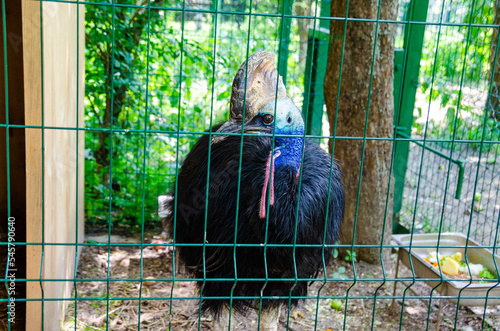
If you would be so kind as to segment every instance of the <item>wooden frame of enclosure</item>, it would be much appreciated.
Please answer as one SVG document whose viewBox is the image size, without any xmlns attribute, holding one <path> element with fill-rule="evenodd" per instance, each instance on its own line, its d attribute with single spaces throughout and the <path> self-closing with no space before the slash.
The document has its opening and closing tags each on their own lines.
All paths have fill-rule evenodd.
<svg viewBox="0 0 500 331">
<path fill-rule="evenodd" d="M 77 260 L 76 245 L 52 245 L 56 243 L 70 243 L 83 242 L 84 151 L 84 132 L 76 129 L 84 126 L 84 5 L 44 2 L 29 0 L 5 0 L 5 12 L 6 40 L 2 40 L 1 86 L 0 98 L 1 106 L 0 123 L 7 124 L 0 128 L 0 181 L 1 241 L 6 243 L 7 216 L 16 218 L 16 241 L 28 244 L 16 246 L 16 278 L 27 278 L 25 292 L 22 281 L 16 291 L 16 298 L 27 297 L 25 330 L 57 330 L 70 301 L 56 300 L 70 297 L 74 281 L 44 281 L 48 279 L 74 279 Z M 24 323 L 20 315 L 24 308 L 24 302 L 19 302 L 17 318 Z M 10 187 L 7 186 L 7 166 L 10 172 Z M 7 67 L 4 62 L 4 52 L 7 48 Z M 7 140 L 9 144 L 9 151 L 7 155 Z"/>
</svg>

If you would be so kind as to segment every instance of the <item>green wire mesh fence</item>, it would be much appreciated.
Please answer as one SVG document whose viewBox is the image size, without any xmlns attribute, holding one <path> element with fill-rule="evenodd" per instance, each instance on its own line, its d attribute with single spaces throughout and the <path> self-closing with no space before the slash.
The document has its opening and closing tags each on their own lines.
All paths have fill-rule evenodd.
<svg viewBox="0 0 500 331">
<path fill-rule="evenodd" d="M 498 217 L 498 192 L 497 147 L 493 142 L 498 140 L 497 99 L 498 84 L 494 72 L 496 67 L 494 53 L 496 46 L 496 32 L 482 29 L 478 27 L 467 31 L 455 25 L 439 29 L 439 48 L 436 47 L 437 41 L 436 27 L 426 27 L 420 73 L 420 84 L 418 88 L 415 107 L 413 131 L 417 138 L 429 137 L 439 140 L 427 142 L 425 147 L 422 143 L 410 144 L 409 164 L 403 197 L 404 204 L 399 220 L 408 227 L 427 232 L 438 232 L 441 223 L 443 231 L 467 233 L 470 224 L 470 236 L 485 245 L 493 245 Z M 440 12 L 438 3 L 431 4 L 428 11 L 428 21 L 438 21 L 443 15 L 443 22 L 454 24 L 462 21 L 469 13 L 463 3 L 457 2 L 444 7 Z M 493 24 L 498 16 L 494 2 L 479 2 L 473 5 L 479 10 L 472 15 L 478 24 Z M 443 171 L 447 172 L 448 184 L 441 180 Z M 469 40 L 468 55 L 464 57 L 467 39 Z M 420 178 L 420 189 L 416 199 L 417 182 Z M 454 139 L 456 143 L 450 143 L 449 139 Z M 466 65 L 458 65 L 461 60 Z M 437 63 L 435 67 L 433 57 Z"/>
<path fill-rule="evenodd" d="M 162 210 L 162 204 L 175 187 L 179 168 L 196 141 L 215 125 L 227 119 L 232 80 L 239 66 L 253 53 L 262 49 L 277 55 L 277 66 L 290 96 L 303 112 L 308 134 L 325 150 L 342 142 L 363 144 L 362 155 L 378 141 L 390 142 L 390 180 L 383 194 L 374 198 L 384 202 L 386 218 L 379 223 L 387 234 L 392 229 L 408 234 L 369 244 L 353 240 L 336 244 L 332 261 L 315 277 L 309 294 L 296 311 L 289 305 L 281 317 L 280 329 L 294 330 L 363 329 L 381 330 L 446 328 L 500 329 L 497 286 L 500 282 L 496 255 L 500 218 L 498 154 L 500 106 L 498 97 L 500 82 L 498 52 L 500 4 L 492 0 L 458 0 L 400 1 L 394 20 L 379 16 L 386 1 L 375 2 L 370 17 L 330 16 L 330 8 L 338 4 L 323 0 L 237 1 L 144 0 L 94 1 L 42 0 L 39 8 L 62 5 L 85 13 L 85 75 L 75 79 L 85 81 L 84 122 L 65 128 L 45 124 L 37 125 L 9 123 L 9 98 L 4 98 L 6 116 L 0 126 L 6 132 L 6 219 L 17 215 L 10 209 L 12 192 L 9 133 L 16 129 L 40 129 L 43 147 L 48 149 L 45 133 L 60 130 L 84 131 L 84 153 L 75 152 L 75 159 L 84 158 L 85 167 L 74 169 L 85 176 L 83 187 L 75 186 L 84 193 L 85 243 L 79 235 L 67 243 L 45 241 L 45 218 L 42 224 L 42 241 L 17 240 L 19 247 L 41 246 L 40 270 L 46 266 L 46 250 L 53 246 L 74 247 L 75 267 L 63 278 L 18 276 L 12 281 L 12 256 L 2 251 L 5 293 L 0 300 L 5 330 L 22 328 L 29 315 L 15 323 L 7 314 L 12 297 L 17 303 L 41 302 L 41 328 L 48 323 L 46 314 L 52 301 L 64 303 L 60 327 L 65 330 L 107 329 L 203 330 L 214 329 L 213 316 L 201 313 L 201 294 L 195 291 L 195 280 L 176 257 L 173 233 L 161 233 L 161 217 L 176 210 Z M 325 75 L 335 65 L 328 62 L 329 47 L 335 40 L 346 38 L 347 26 L 371 24 L 376 35 L 386 26 L 395 26 L 394 95 L 393 134 L 371 137 L 366 126 L 360 135 L 339 135 L 330 125 L 337 122 L 338 106 L 327 117 Z M 445 260 L 459 252 L 458 264 L 467 275 L 462 281 L 451 282 L 444 266 L 430 257 L 436 250 Z M 5 0 L 2 4 L 5 96 L 9 96 L 8 63 L 8 13 Z M 234 316 L 234 329 L 258 330 L 262 311 L 251 311 L 245 316 Z M 392 251 L 388 260 L 373 265 L 358 260 L 362 248 Z M 48 283 L 71 282 L 72 295 L 54 298 L 46 295 Z M 369 180 L 356 165 L 360 182 L 344 189 L 357 193 L 356 214 L 351 216 L 355 228 L 360 208 L 361 183 Z M 470 265 L 483 263 L 492 276 L 472 279 Z M 32 282 L 41 290 L 41 296 L 20 295 L 20 285 Z M 373 70 L 378 55 L 375 41 L 368 87 L 368 99 L 378 91 L 372 91 Z M 330 23 L 337 21 L 345 24 L 344 35 L 330 34 Z M 48 37 L 40 24 L 42 62 Z M 2 247 L 9 249 L 8 231 L 2 233 Z M 74 220 L 61 220 L 79 226 L 78 212 Z M 19 285 L 17 294 L 10 291 L 12 282 Z M 43 188 L 41 198 L 52 193 Z M 43 80 L 42 92 L 49 88 Z M 46 164 L 42 153 L 39 164 Z"/>
</svg>

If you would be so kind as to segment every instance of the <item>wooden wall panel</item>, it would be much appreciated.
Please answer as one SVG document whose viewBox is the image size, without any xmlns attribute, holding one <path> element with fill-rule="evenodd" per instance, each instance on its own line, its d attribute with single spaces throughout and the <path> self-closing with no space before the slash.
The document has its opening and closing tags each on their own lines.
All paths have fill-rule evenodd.
<svg viewBox="0 0 500 331">
<path fill-rule="evenodd" d="M 40 8 L 40 3 L 34 1 L 22 0 L 23 47 L 24 79 L 25 86 L 24 90 L 25 110 L 25 125 L 41 125 L 42 107 L 41 60 Z M 42 242 L 42 149 L 42 131 L 38 129 L 25 129 L 26 139 L 26 219 L 27 225 L 26 238 L 27 242 Z M 35 279 L 40 277 L 42 247 L 37 245 L 27 246 L 26 263 L 26 271 L 28 279 Z M 31 317 L 26 320 L 26 330 L 40 330 L 42 322 L 42 304 L 38 301 L 29 301 L 26 305 L 26 315 Z M 41 298 L 41 290 L 39 282 L 28 282 L 26 290 L 27 298 Z"/>
<path fill-rule="evenodd" d="M 84 146 L 84 133 L 76 130 L 78 118 L 78 126 L 83 128 L 84 120 L 83 98 L 84 93 L 84 6 L 72 4 L 43 2 L 43 117 L 45 126 L 63 127 L 68 129 L 44 129 L 44 186 L 41 185 L 42 168 L 41 129 L 26 129 L 27 143 L 28 172 L 27 199 L 34 208 L 28 215 L 28 241 L 41 242 L 41 199 L 43 190 L 44 212 L 44 242 L 49 243 L 68 243 L 83 242 L 83 238 Z M 75 246 L 51 246 L 44 246 L 43 278 L 74 278 L 75 254 Z M 33 99 L 33 105 L 26 107 L 26 124 L 41 125 L 40 99 L 29 92 L 34 87 L 28 86 L 39 74 L 34 65 L 31 72 L 25 72 L 26 92 L 26 99 Z M 44 301 L 44 330 L 57 330 L 68 301 Z M 44 298 L 68 298 L 71 294 L 73 282 L 43 282 Z M 28 263 L 31 267 L 29 278 L 40 278 L 40 247 L 32 246 L 28 256 Z M 39 304 L 33 303 L 28 309 L 27 316 L 34 317 L 34 321 L 25 330 L 40 330 L 41 325 L 36 316 L 41 316 Z M 23 18 L 27 20 L 25 27 L 31 33 L 41 33 L 27 11 Z M 37 53 L 25 50 L 25 63 L 40 61 L 40 48 Z M 38 284 L 34 284 L 28 290 L 28 297 L 40 297 L 40 290 Z M 25 0 L 25 8 L 32 6 L 40 6 L 39 2 Z M 33 50 L 38 46 L 33 41 Z"/>
</svg>

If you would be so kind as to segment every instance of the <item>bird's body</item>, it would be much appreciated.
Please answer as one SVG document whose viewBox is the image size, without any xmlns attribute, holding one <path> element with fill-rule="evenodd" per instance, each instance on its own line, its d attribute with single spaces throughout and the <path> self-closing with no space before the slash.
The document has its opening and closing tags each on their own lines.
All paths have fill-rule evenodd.
<svg viewBox="0 0 500 331">
<path fill-rule="evenodd" d="M 249 307 L 255 307 L 260 297 L 282 297 L 278 300 L 263 299 L 261 304 L 264 311 L 278 307 L 292 297 L 292 303 L 296 303 L 298 297 L 307 295 L 308 280 L 314 277 L 328 262 L 332 248 L 323 246 L 333 244 L 338 240 L 344 207 L 344 196 L 339 169 L 331 156 L 310 140 L 303 138 L 303 122 L 298 111 L 289 98 L 274 101 L 267 106 L 259 108 L 259 113 L 251 118 L 245 126 L 245 132 L 254 132 L 262 127 L 262 134 L 257 136 L 227 136 L 216 141 L 206 134 L 196 143 L 186 158 L 178 175 L 176 197 L 169 202 L 168 208 L 172 211 L 166 222 L 177 244 L 195 244 L 178 247 L 179 257 L 193 270 L 203 297 L 202 309 L 212 311 L 216 316 L 224 312 L 231 302 L 233 309 L 241 311 Z M 275 134 L 296 135 L 292 137 L 276 136 L 274 146 L 271 127 L 266 127 L 269 114 L 276 114 Z M 215 128 L 215 132 L 235 125 L 229 121 Z"/>
<path fill-rule="evenodd" d="M 307 281 L 300 281 L 295 285 L 294 279 L 311 278 L 320 270 L 331 254 L 331 248 L 315 247 L 273 247 L 272 244 L 311 244 L 315 245 L 332 244 L 338 239 L 340 222 L 343 209 L 343 197 L 339 171 L 334 163 L 330 182 L 330 156 L 324 152 L 313 142 L 306 139 L 299 200 L 299 181 L 293 168 L 283 165 L 276 168 L 274 184 L 275 203 L 269 207 L 269 220 L 260 218 L 257 208 L 260 202 L 260 194 L 264 182 L 266 163 L 272 142 L 270 137 L 246 137 L 243 142 L 239 201 L 237 201 L 241 138 L 236 136 L 229 137 L 219 144 L 212 145 L 210 155 L 210 177 L 207 204 L 206 195 L 209 137 L 204 135 L 196 144 L 186 159 L 178 177 L 177 212 L 175 239 L 177 243 L 212 244 L 205 247 L 179 246 L 180 256 L 188 266 L 194 266 L 196 278 L 207 279 L 203 287 L 203 297 L 230 296 L 234 284 L 233 296 L 259 297 L 263 288 L 263 296 L 304 296 L 307 292 Z M 203 306 L 217 313 L 229 299 L 219 300 L 204 300 Z M 238 278 L 272 278 L 264 288 L 265 281 L 234 281 L 236 268 Z M 236 300 L 232 302 L 235 308 L 251 306 L 254 300 Z M 232 243 L 241 244 L 253 244 L 257 246 L 233 247 Z M 211 279 L 227 278 L 227 281 L 211 281 Z M 232 244 L 221 247 L 213 244 Z M 327 206 L 329 216 L 325 217 Z M 199 281 L 200 288 L 205 282 Z M 207 212 L 205 224 L 205 205 Z M 266 243 L 272 246 L 264 248 Z M 297 201 L 299 205 L 297 216 Z"/>
</svg>

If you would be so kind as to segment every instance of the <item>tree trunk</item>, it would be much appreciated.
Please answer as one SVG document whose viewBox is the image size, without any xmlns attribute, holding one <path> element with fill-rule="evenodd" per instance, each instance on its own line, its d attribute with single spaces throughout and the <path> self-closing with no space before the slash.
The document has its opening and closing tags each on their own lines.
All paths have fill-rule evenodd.
<svg viewBox="0 0 500 331">
<path fill-rule="evenodd" d="M 298 32 L 300 40 L 299 45 L 300 43 L 299 54 L 299 65 L 301 66 L 301 70 L 304 71 L 305 69 L 305 65 L 306 61 L 308 44 L 309 30 L 310 25 L 312 24 L 310 19 L 297 19 L 298 28 Z M 309 16 L 313 14 L 311 10 L 311 1 L 300 1 L 295 3 L 296 13 L 300 16 Z"/>
<path fill-rule="evenodd" d="M 348 21 L 346 33 L 344 37 L 344 20 L 332 20 L 330 30 L 330 43 L 324 91 L 331 134 L 335 132 L 336 136 L 363 137 L 367 118 L 366 137 L 376 137 L 391 138 L 393 133 L 393 114 L 394 110 L 393 89 L 394 39 L 396 24 L 390 23 L 379 23 L 377 35 L 376 22 Z M 344 183 L 346 191 L 346 209 L 341 240 L 342 244 L 354 244 L 371 245 L 389 244 L 392 230 L 392 192 L 388 197 L 392 142 L 387 140 L 366 140 L 363 163 L 363 139 L 340 139 L 335 141 L 334 155 L 338 160 L 344 174 Z M 349 18 L 377 19 L 378 0 L 350 0 Z M 380 248 L 354 247 L 357 257 L 371 263 L 379 263 L 381 255 Z M 380 19 L 396 20 L 398 0 L 381 0 Z M 332 2 L 331 13 L 332 17 L 345 17 L 346 9 L 346 0 Z M 345 38 L 345 50 L 343 56 L 342 78 L 339 82 L 343 38 Z M 375 38 L 377 43 L 374 62 L 372 86 L 370 86 Z M 359 197 L 359 206 L 356 217 L 359 176 L 362 175 Z M 383 249 L 383 260 L 388 261 L 389 249 Z M 341 85 L 338 106 L 337 100 L 339 84 Z M 337 124 L 335 129 L 337 105 L 338 107 Z M 390 201 L 386 207 L 387 197 Z M 354 226 L 356 231 L 353 239 Z"/>
</svg>

